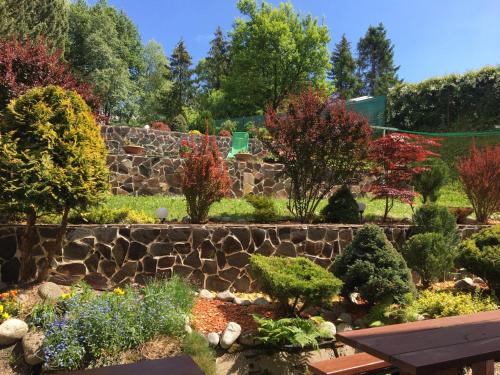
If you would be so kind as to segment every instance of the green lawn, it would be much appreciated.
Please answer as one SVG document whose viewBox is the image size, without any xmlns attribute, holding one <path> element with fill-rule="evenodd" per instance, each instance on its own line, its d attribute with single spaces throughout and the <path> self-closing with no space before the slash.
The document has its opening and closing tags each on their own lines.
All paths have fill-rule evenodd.
<svg viewBox="0 0 500 375">
<path fill-rule="evenodd" d="M 179 196 L 172 197 L 154 196 L 140 196 L 136 197 L 126 196 L 111 196 L 103 205 L 115 209 L 121 209 L 125 208 L 141 212 L 149 216 L 154 218 L 156 209 L 160 207 L 166 207 L 170 211 L 169 220 L 176 219 L 181 219 L 187 215 L 184 198 Z M 233 219 L 246 219 L 250 218 L 253 211 L 253 207 L 243 199 L 223 199 L 222 201 L 214 204 L 211 208 L 210 213 L 210 217 L 230 217 Z M 438 203 L 445 206 L 458 206 L 462 207 L 470 205 L 460 185 L 456 183 L 445 186 Z M 381 200 L 372 200 L 369 198 L 362 198 L 358 200 L 365 202 L 367 206 L 365 216 L 369 220 L 383 215 L 384 207 L 384 202 Z M 412 211 L 410 206 L 396 201 L 390 215 L 394 219 L 412 218 Z M 290 217 L 286 199 L 276 199 L 275 201 L 279 215 L 283 218 Z M 320 205 L 318 212 L 327 202 L 325 199 Z"/>
</svg>

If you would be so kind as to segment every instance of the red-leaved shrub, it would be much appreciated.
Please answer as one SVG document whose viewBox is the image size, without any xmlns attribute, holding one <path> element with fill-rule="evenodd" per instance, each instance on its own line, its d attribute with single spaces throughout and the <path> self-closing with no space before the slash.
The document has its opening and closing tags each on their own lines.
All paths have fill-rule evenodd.
<svg viewBox="0 0 500 375">
<path fill-rule="evenodd" d="M 223 129 L 219 131 L 219 136 L 226 137 L 230 137 L 232 136 L 231 132 L 225 129 Z"/>
<path fill-rule="evenodd" d="M 152 129 L 161 131 L 170 132 L 171 130 L 169 126 L 163 122 L 161 121 L 155 121 L 151 122 L 150 126 Z"/>
<path fill-rule="evenodd" d="M 263 139 L 267 149 L 275 156 L 278 162 L 285 165 L 284 171 L 290 178 L 291 186 L 290 199 L 288 207 L 292 214 L 302 222 L 311 222 L 320 201 L 330 193 L 335 186 L 349 183 L 364 166 L 371 135 L 371 131 L 366 118 L 347 110 L 344 101 L 333 101 L 321 92 L 309 89 L 298 95 L 290 97 L 285 113 L 278 113 L 269 105 L 265 118 L 265 124 L 271 136 Z"/>
<path fill-rule="evenodd" d="M 4 109 L 10 100 L 25 93 L 28 89 L 39 86 L 55 85 L 78 92 L 91 108 L 96 112 L 99 108 L 99 100 L 93 93 L 91 86 L 85 82 L 79 80 L 71 73 L 70 68 L 63 60 L 59 51 L 52 52 L 48 49 L 44 40 L 34 41 L 0 40 L 0 109 Z"/>
<path fill-rule="evenodd" d="M 186 199 L 187 211 L 192 223 L 205 223 L 208 219 L 208 214 L 210 206 L 215 202 L 219 201 L 230 193 L 231 183 L 227 168 L 222 158 L 214 137 L 210 137 L 206 134 L 196 143 L 193 137 L 188 140 L 183 140 L 181 144 L 181 155 L 184 159 L 184 166 L 182 174 L 182 190 Z"/>
<path fill-rule="evenodd" d="M 370 190 L 374 195 L 375 199 L 385 199 L 385 208 L 383 220 L 385 221 L 389 213 L 393 206 L 394 200 L 397 199 L 405 203 L 411 204 L 417 194 L 409 184 L 413 176 L 420 173 L 427 168 L 415 165 L 416 162 L 421 162 L 432 156 L 439 156 L 427 148 L 432 147 L 439 147 L 441 143 L 436 139 L 425 138 L 421 136 L 403 133 L 390 133 L 378 139 L 373 142 L 370 151 L 370 158 L 374 164 L 372 172 L 376 179 L 372 184 Z"/>
<path fill-rule="evenodd" d="M 470 150 L 470 156 L 459 159 L 457 163 L 457 167 L 460 179 L 465 189 L 465 191 L 474 209 L 478 222 L 482 223 L 486 223 L 491 214 L 500 210 L 500 145 L 489 146 L 479 149 L 473 144 Z"/>
</svg>

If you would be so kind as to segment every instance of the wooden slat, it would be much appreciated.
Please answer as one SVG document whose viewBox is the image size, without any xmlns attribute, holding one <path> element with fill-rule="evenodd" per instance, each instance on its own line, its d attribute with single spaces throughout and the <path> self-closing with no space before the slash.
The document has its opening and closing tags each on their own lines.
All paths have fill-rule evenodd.
<svg viewBox="0 0 500 375">
<path fill-rule="evenodd" d="M 127 365 L 113 366 L 87 370 L 68 372 L 60 375 L 175 375 L 204 375 L 203 371 L 199 368 L 189 356 L 181 356 L 157 360 L 149 360 Z"/>
<path fill-rule="evenodd" d="M 311 372 L 316 375 L 352 375 L 370 371 L 379 370 L 391 367 L 391 364 L 366 353 L 356 354 L 329 360 L 320 361 L 309 365 L 308 367 Z"/>
</svg>

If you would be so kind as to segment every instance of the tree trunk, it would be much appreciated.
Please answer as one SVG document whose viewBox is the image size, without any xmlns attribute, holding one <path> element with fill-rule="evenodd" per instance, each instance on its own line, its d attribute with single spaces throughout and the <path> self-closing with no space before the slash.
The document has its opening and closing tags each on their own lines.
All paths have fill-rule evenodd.
<svg viewBox="0 0 500 375">
<path fill-rule="evenodd" d="M 26 227 L 19 246 L 20 254 L 20 281 L 27 282 L 35 276 L 36 269 L 32 262 L 32 251 L 34 244 L 34 239 L 36 235 L 35 225 L 37 217 L 34 208 L 30 207 L 27 213 L 27 218 Z"/>
</svg>

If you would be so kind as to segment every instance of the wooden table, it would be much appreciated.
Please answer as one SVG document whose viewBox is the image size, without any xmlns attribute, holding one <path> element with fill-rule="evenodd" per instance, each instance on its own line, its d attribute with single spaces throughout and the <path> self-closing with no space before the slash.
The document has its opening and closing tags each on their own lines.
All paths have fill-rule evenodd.
<svg viewBox="0 0 500 375">
<path fill-rule="evenodd" d="M 471 366 L 475 375 L 494 375 L 494 360 L 500 361 L 500 310 L 462 316 L 437 319 L 338 333 L 337 339 L 347 344 L 393 364 L 400 369 L 401 374 L 422 375 L 440 374 L 445 375 L 456 375 L 461 374 L 460 369 L 465 366 Z"/>
</svg>

